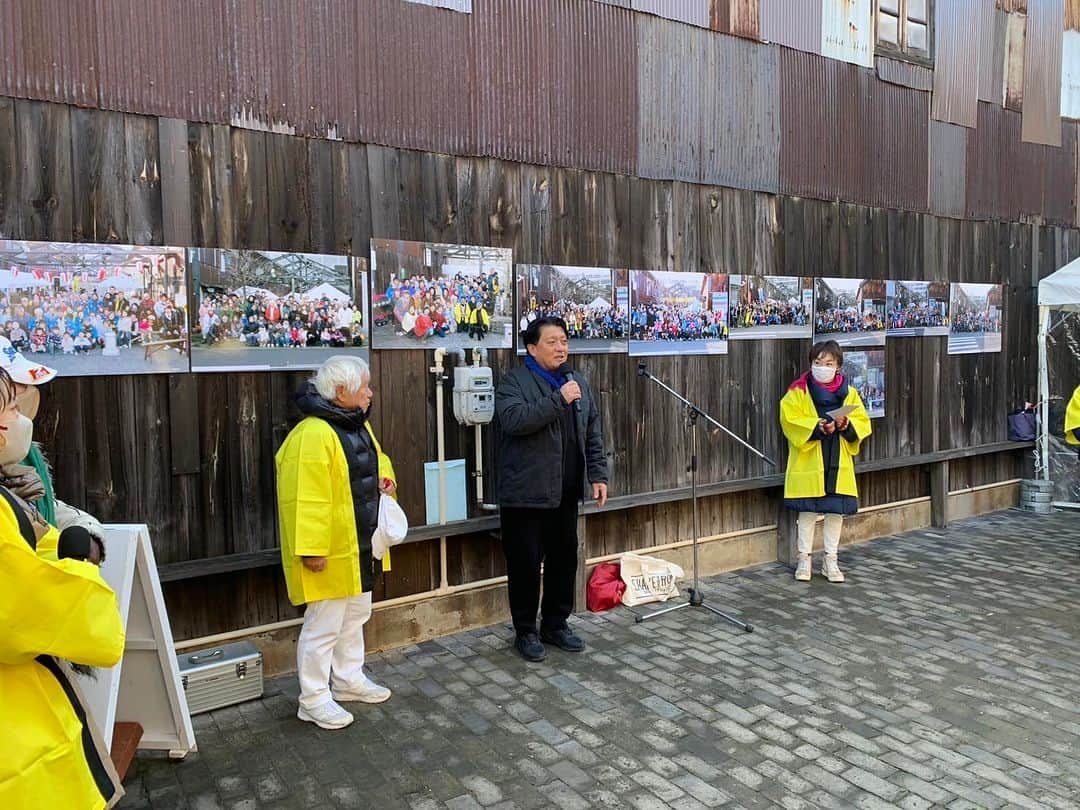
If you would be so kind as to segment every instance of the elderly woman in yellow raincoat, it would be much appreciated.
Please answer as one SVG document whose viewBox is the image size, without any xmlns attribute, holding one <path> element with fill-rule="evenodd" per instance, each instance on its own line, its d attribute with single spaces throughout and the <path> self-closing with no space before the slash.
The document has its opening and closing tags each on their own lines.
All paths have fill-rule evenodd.
<svg viewBox="0 0 1080 810">
<path fill-rule="evenodd" d="M 3 734 L 0 762 L 0 806 L 6 810 L 53 808 L 92 810 L 112 806 L 123 793 L 111 762 L 88 716 L 69 663 L 112 667 L 123 653 L 125 635 L 115 595 L 90 562 L 56 558 L 56 531 L 37 531 L 20 500 L 0 486 L 0 728 Z M 15 442 L 28 443 L 30 439 L 16 406 L 14 385 L 6 372 L 0 370 L 0 447 L 7 451 Z"/>
<path fill-rule="evenodd" d="M 858 392 L 842 375 L 843 353 L 839 345 L 831 340 L 814 344 L 809 355 L 811 368 L 792 383 L 780 404 L 780 422 L 789 446 L 784 492 L 785 506 L 798 512 L 797 533 L 799 557 L 795 575 L 797 581 L 811 580 L 811 559 L 815 526 L 818 514 L 824 514 L 824 537 L 825 553 L 821 573 L 831 582 L 844 582 L 844 575 L 839 569 L 837 556 L 844 515 L 853 514 L 858 510 L 857 490 L 853 459 L 858 454 L 862 442 L 872 433 L 870 420 Z"/>
<path fill-rule="evenodd" d="M 365 656 L 363 626 L 371 616 L 374 567 L 371 538 L 377 526 L 380 494 L 394 495 L 396 485 L 392 465 L 382 451 L 366 418 L 373 397 L 368 366 L 361 358 L 343 355 L 329 358 L 297 397 L 297 405 L 305 417 L 289 434 L 276 456 L 278 501 L 282 562 L 290 601 L 296 605 L 306 604 L 304 623 L 297 642 L 298 673 L 300 684 L 298 718 L 326 729 L 344 728 L 355 719 L 339 702 L 379 703 L 390 698 L 390 690 L 371 681 L 362 670 Z M 389 570 L 389 554 L 382 561 L 383 570 Z"/>
</svg>

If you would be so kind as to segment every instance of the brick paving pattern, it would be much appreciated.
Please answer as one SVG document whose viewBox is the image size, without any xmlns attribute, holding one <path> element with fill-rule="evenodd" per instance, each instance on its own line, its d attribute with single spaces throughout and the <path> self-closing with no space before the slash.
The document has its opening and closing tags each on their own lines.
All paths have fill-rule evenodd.
<svg viewBox="0 0 1080 810">
<path fill-rule="evenodd" d="M 378 706 L 350 705 L 358 720 L 345 731 L 327 732 L 295 720 L 295 680 L 289 676 L 269 682 L 265 699 L 194 718 L 200 751 L 181 763 L 141 757 L 130 776 L 121 808 L 398 808 L 416 810 L 495 808 L 826 808 L 1080 808 L 1080 517 L 1066 512 L 1043 518 L 1012 510 L 938 530 L 917 531 L 840 551 L 848 583 L 832 586 L 816 574 L 811 584 L 795 583 L 787 569 L 773 564 L 709 579 L 703 589 L 713 602 L 740 611 L 756 628 L 748 635 L 700 610 L 686 610 L 640 625 L 626 609 L 571 619 L 591 648 L 579 656 L 552 650 L 543 664 L 527 664 L 511 651 L 509 625 L 484 628 L 371 657 L 371 675 L 394 690 L 392 701 Z"/>
</svg>

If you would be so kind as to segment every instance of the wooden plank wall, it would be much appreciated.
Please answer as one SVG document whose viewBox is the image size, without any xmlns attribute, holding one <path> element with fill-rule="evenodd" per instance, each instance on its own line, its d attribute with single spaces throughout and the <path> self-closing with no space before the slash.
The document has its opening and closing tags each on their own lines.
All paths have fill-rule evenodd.
<svg viewBox="0 0 1080 810">
<path fill-rule="evenodd" d="M 0 236 L 14 238 L 227 247 L 367 255 L 371 237 L 494 245 L 513 248 L 515 262 L 816 276 L 1003 281 L 1007 284 L 1005 349 L 1001 354 L 949 357 L 945 337 L 889 341 L 887 415 L 866 447 L 867 459 L 891 458 L 1005 440 L 1004 411 L 1034 394 L 1036 364 L 1033 279 L 1047 263 L 1077 254 L 1078 232 L 1044 226 L 1033 258 L 1033 225 L 959 221 L 931 215 L 566 169 L 430 154 L 0 98 Z M 59 494 L 108 522 L 149 522 L 159 564 L 276 547 L 273 453 L 296 417 L 290 396 L 304 374 L 217 374 L 59 379 L 46 388 L 38 429 L 54 464 Z M 636 359 L 600 354 L 574 359 L 596 390 L 604 418 L 614 494 L 641 493 L 689 484 L 682 416 L 658 390 L 636 377 Z M 655 358 L 651 370 L 782 462 L 776 402 L 804 364 L 805 340 L 733 343 L 728 357 Z M 376 392 L 374 426 L 398 468 L 402 501 L 412 523 L 423 523 L 423 462 L 435 458 L 434 383 L 423 351 L 374 351 L 371 358 Z M 275 568 L 166 584 L 175 633 L 180 638 L 293 617 Z M 675 502 L 589 519 L 589 556 L 674 541 L 689 534 L 690 504 Z M 775 493 L 760 491 L 709 498 L 703 504 L 703 532 L 709 534 L 775 523 Z M 428 541 L 395 551 L 393 571 L 378 584 L 377 599 L 427 591 L 438 582 L 438 542 Z M 501 552 L 490 534 L 449 540 L 450 582 L 457 583 L 502 574 Z M 767 471 L 728 439 L 709 433 L 703 437 L 701 482 L 753 477 Z M 926 470 L 915 468 L 861 476 L 864 504 L 879 504 L 928 494 Z M 954 466 L 954 483 L 962 487 L 1017 475 L 1016 454 Z M 447 422 L 448 457 L 474 458 L 473 435 Z M 497 373 L 517 361 L 508 350 L 488 357 Z M 494 472 L 494 436 L 485 432 L 485 468 Z"/>
</svg>

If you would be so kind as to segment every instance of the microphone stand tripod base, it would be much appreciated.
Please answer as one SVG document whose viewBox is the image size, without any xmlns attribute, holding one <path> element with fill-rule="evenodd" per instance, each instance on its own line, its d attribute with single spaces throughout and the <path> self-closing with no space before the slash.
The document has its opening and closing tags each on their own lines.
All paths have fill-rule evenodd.
<svg viewBox="0 0 1080 810">
<path fill-rule="evenodd" d="M 701 591 L 694 588 L 688 588 L 688 601 L 660 608 L 647 614 L 635 614 L 635 623 L 639 624 L 650 619 L 690 607 L 699 607 L 709 611 L 738 627 L 742 628 L 747 633 L 753 632 L 753 626 L 712 606 L 705 602 Z"/>
</svg>

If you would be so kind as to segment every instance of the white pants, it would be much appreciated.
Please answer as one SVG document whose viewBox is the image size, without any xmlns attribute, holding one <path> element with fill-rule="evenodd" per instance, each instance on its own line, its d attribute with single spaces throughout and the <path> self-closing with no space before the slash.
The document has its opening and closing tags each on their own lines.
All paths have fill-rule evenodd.
<svg viewBox="0 0 1080 810">
<path fill-rule="evenodd" d="M 816 520 L 819 515 L 809 512 L 802 512 L 798 514 L 797 527 L 798 550 L 801 555 L 808 555 L 812 553 Z M 826 555 L 836 555 L 838 550 L 843 522 L 843 516 L 838 514 L 825 514 L 824 519 L 824 546 Z"/>
<path fill-rule="evenodd" d="M 372 601 L 371 592 L 352 597 L 312 602 L 307 604 L 302 628 L 297 641 L 297 661 L 300 690 L 300 705 L 309 709 L 331 701 L 331 685 L 336 689 L 346 689 L 363 681 L 362 670 L 365 658 L 363 627 L 372 614 Z"/>
</svg>

